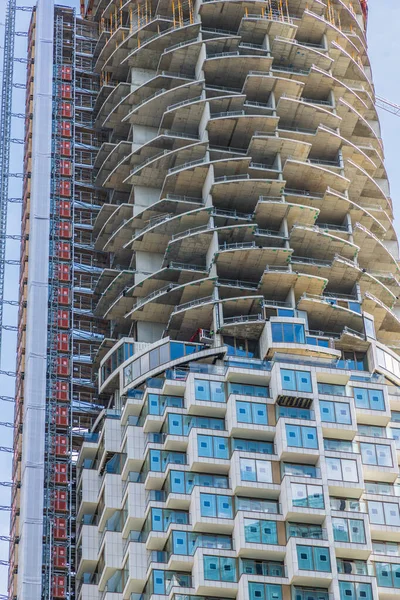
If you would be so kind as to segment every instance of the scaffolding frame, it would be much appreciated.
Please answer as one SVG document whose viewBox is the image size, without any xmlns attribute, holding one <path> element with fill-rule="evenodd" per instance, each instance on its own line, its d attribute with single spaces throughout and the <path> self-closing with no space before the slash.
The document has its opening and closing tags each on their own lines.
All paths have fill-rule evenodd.
<svg viewBox="0 0 400 600">
<path fill-rule="evenodd" d="M 1 93 L 0 122 L 0 137 L 1 141 L 0 148 L 0 356 L 1 358 L 3 322 L 3 306 L 5 277 L 6 243 L 8 196 L 11 143 L 12 98 L 13 90 L 13 84 L 15 37 L 16 5 L 16 0 L 7 0 L 4 41 L 3 71 Z"/>
</svg>

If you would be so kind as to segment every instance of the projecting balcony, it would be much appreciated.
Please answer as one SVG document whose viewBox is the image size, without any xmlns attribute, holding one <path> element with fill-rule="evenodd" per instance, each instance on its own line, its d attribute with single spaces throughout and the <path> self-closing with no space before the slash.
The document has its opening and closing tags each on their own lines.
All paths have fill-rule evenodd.
<svg viewBox="0 0 400 600">
<path fill-rule="evenodd" d="M 332 67 L 333 59 L 327 53 L 327 49 L 321 45 L 304 43 L 297 40 L 280 36 L 275 36 L 271 43 L 271 52 L 274 57 L 279 56 L 280 60 L 296 68 L 308 70 L 314 65 L 322 68 L 328 70 Z"/>
<path fill-rule="evenodd" d="M 260 196 L 254 211 L 255 220 L 261 228 L 270 228 L 279 229 L 285 217 L 289 229 L 295 224 L 299 224 L 307 226 L 312 226 L 317 218 L 319 213 L 318 209 L 304 205 L 288 202 L 282 197 L 275 198 Z"/>
<path fill-rule="evenodd" d="M 282 95 L 289 94 L 297 97 L 301 94 L 302 86 L 300 82 L 281 77 L 276 73 L 262 71 L 254 70 L 249 70 L 243 85 L 242 93 L 245 94 L 249 98 L 256 100 L 265 101 L 265 98 L 270 96 L 271 92 L 273 92 L 277 101 Z"/>
<path fill-rule="evenodd" d="M 246 497 L 278 500 L 280 492 L 280 482 L 279 463 L 276 455 L 264 456 L 254 453 L 250 454 L 245 452 L 238 451 L 234 451 L 231 458 L 231 468 L 230 472 L 232 492 L 236 495 Z"/>
<path fill-rule="evenodd" d="M 155 252 L 161 253 L 165 250 L 171 238 L 187 231 L 203 227 L 209 223 L 213 209 L 211 208 L 202 208 L 193 210 L 179 215 L 167 214 L 163 216 L 156 217 L 149 222 L 147 226 L 140 230 L 138 230 L 132 240 L 128 243 L 128 247 L 136 251 Z"/>
<path fill-rule="evenodd" d="M 134 47 L 135 43 L 135 39 L 130 34 L 129 26 L 119 26 L 112 32 L 103 31 L 98 42 L 95 52 L 97 56 L 94 66 L 94 71 L 98 73 L 107 65 L 109 67 L 114 67 L 118 66 L 118 62 L 115 59 L 117 55 L 120 63 L 121 57 L 126 56 L 129 47 Z M 108 38 L 107 32 L 110 34 Z"/>
<path fill-rule="evenodd" d="M 148 226 L 150 222 L 156 223 L 157 219 L 163 219 L 166 214 L 174 215 L 184 213 L 190 211 L 203 204 L 202 197 L 193 197 L 168 194 L 165 198 L 158 199 L 152 204 L 146 207 L 140 212 L 133 216 L 133 205 L 123 204 L 116 207 L 113 205 L 104 205 L 111 208 L 111 215 L 105 222 L 99 232 L 95 243 L 97 249 L 109 248 L 120 249 L 128 242 L 132 235 L 132 230 L 139 229 L 143 229 Z M 101 221 L 99 217 L 94 225 L 98 229 L 106 217 L 109 211 L 103 213 Z"/>
<path fill-rule="evenodd" d="M 332 259 L 320 259 L 301 256 L 296 255 L 292 255 L 291 262 L 293 269 L 299 272 L 323 277 L 329 279 L 329 287 L 335 290 L 339 293 L 347 293 L 351 292 L 359 276 L 359 269 L 353 261 L 336 254 Z"/>
<path fill-rule="evenodd" d="M 207 124 L 207 129 L 211 142 L 220 146 L 230 146 L 236 148 L 240 148 L 247 149 L 255 132 L 260 132 L 272 136 L 276 129 L 278 122 L 278 117 L 268 114 L 252 114 L 250 106 L 244 105 L 243 109 L 212 112 L 209 120 Z"/>
<path fill-rule="evenodd" d="M 203 68 L 208 85 L 228 86 L 235 88 L 242 88 L 249 71 L 262 71 L 267 72 L 270 70 L 273 60 L 266 48 L 262 53 L 256 55 L 252 48 L 243 48 L 240 50 L 234 50 L 226 52 L 222 51 L 221 52 L 215 51 L 207 53 L 206 59 L 204 61 Z"/>
<path fill-rule="evenodd" d="M 320 260 L 332 260 L 335 255 L 338 254 L 349 260 L 353 259 L 357 254 L 359 247 L 353 243 L 337 235 L 330 233 L 328 229 L 323 229 L 317 226 L 307 227 L 301 225 L 295 224 L 290 231 L 290 244 L 296 256 L 308 256 Z"/>
<path fill-rule="evenodd" d="M 120 113 L 120 108 L 125 106 L 126 100 L 131 94 L 132 87 L 130 83 L 123 82 L 119 82 L 111 91 L 104 100 L 97 111 L 95 124 L 99 127 L 116 128 L 120 127 L 122 116 L 124 116 L 124 112 Z"/>
<path fill-rule="evenodd" d="M 101 146 L 97 154 L 94 166 L 98 170 L 96 178 L 100 186 L 107 176 L 123 157 L 127 155 L 131 152 L 132 146 L 131 142 L 122 141 L 118 143 L 112 143 L 104 142 Z"/>
<path fill-rule="evenodd" d="M 236 31 L 247 39 L 252 39 L 263 40 L 266 34 L 277 35 L 281 34 L 287 36 L 294 35 L 295 27 L 291 18 L 282 11 L 273 11 L 265 10 L 265 6 L 256 0 L 246 3 L 247 9 L 244 15 L 233 6 L 224 0 L 207 0 L 200 5 L 200 15 L 205 23 L 211 22 L 218 26 Z"/>
<path fill-rule="evenodd" d="M 122 204 L 118 205 L 108 204 L 104 204 L 99 212 L 94 225 L 93 234 L 95 237 L 95 249 L 102 249 L 110 237 L 118 227 L 132 217 L 134 213 L 134 208 L 132 204 Z"/>
<path fill-rule="evenodd" d="M 169 291 L 182 286 L 196 280 L 204 278 L 208 272 L 205 266 L 175 262 L 171 261 L 168 266 L 159 270 L 145 278 L 140 280 L 125 292 L 126 297 L 129 297 L 131 302 L 131 308 L 136 301 L 138 308 L 150 301 L 158 295 L 161 296 Z"/>
<path fill-rule="evenodd" d="M 221 169 L 222 164 L 214 165 L 218 168 L 211 186 L 210 192 L 213 198 L 213 203 L 220 208 L 225 208 L 234 209 L 247 212 L 253 212 L 260 197 L 267 198 L 281 198 L 284 186 L 284 182 L 278 179 L 271 179 L 252 177 L 248 173 L 244 173 L 237 169 L 236 175 L 232 164 L 230 169 L 227 163 L 225 170 Z"/>
<path fill-rule="evenodd" d="M 346 88 L 347 98 L 340 97 L 337 104 L 337 109 L 338 115 L 342 118 L 343 122 L 342 130 L 344 130 L 346 137 L 352 137 L 353 142 L 360 147 L 365 146 L 369 146 L 376 151 L 378 157 L 383 161 L 382 145 L 382 141 L 368 117 L 366 118 L 358 109 L 365 111 L 365 105 L 357 94 L 358 90 L 366 90 L 361 86 L 357 86 L 356 91 L 353 91 L 353 88 Z M 337 87 L 343 86 L 340 80 L 328 75 Z"/>
<path fill-rule="evenodd" d="M 299 96 L 292 96 L 284 94 L 279 99 L 276 110 L 277 114 L 280 118 L 279 124 L 279 128 L 293 127 L 316 132 L 320 125 L 333 129 L 340 127 L 341 121 L 339 117 L 332 112 L 334 107 L 330 101 L 315 99 Z M 306 136 L 302 139 L 306 140 Z"/>
<path fill-rule="evenodd" d="M 372 83 L 358 55 L 356 60 L 343 46 L 341 46 L 338 42 L 332 41 L 330 48 L 331 55 L 333 59 L 332 74 L 336 77 L 347 80 L 361 82 L 361 85 L 373 93 Z"/>
<path fill-rule="evenodd" d="M 129 174 L 124 181 L 125 186 L 136 185 L 140 185 L 148 181 L 152 181 L 154 187 L 161 188 L 165 180 L 166 175 L 171 171 L 186 169 L 188 165 L 202 163 L 206 161 L 205 152 L 206 154 L 207 142 L 198 142 L 198 136 L 187 134 L 171 133 L 170 135 L 162 134 L 160 137 L 162 142 L 167 141 L 164 145 L 168 144 L 170 149 L 165 148 L 159 152 L 155 152 L 156 148 L 153 140 L 140 148 L 140 150 L 135 156 L 136 167 Z"/>
<path fill-rule="evenodd" d="M 104 115 L 100 115 L 104 120 L 102 126 L 116 128 L 129 128 L 129 123 L 123 122 L 127 115 L 132 112 L 132 108 L 135 107 L 134 118 L 136 118 L 138 114 L 144 118 L 151 118 L 148 112 L 149 106 L 153 106 L 153 101 L 158 95 L 167 94 L 172 88 L 181 86 L 190 83 L 194 83 L 194 79 L 184 74 L 176 73 L 162 72 L 155 75 L 133 90 L 129 84 L 129 92 L 118 102 L 111 102 L 113 99 L 107 104 L 108 112 Z"/>
<path fill-rule="evenodd" d="M 285 236 L 279 232 L 267 230 L 259 230 L 254 224 L 249 225 L 247 215 L 243 220 L 248 222 L 236 224 L 236 221 L 241 219 L 235 211 L 221 211 L 217 210 L 213 212 L 216 216 L 204 225 L 174 234 L 168 244 L 164 257 L 164 264 L 168 264 L 169 260 L 190 260 L 194 261 L 193 256 L 200 257 L 202 252 L 206 253 L 210 246 L 212 239 L 216 245 L 218 239 L 219 245 L 234 243 L 248 243 L 256 238 L 258 244 L 267 246 L 280 247 L 285 245 Z M 230 223 L 226 225 L 219 225 L 219 223 Z M 217 234 L 217 240 L 214 240 L 214 234 Z M 200 255 L 195 253 L 200 251 Z"/>
<path fill-rule="evenodd" d="M 209 330 L 212 328 L 213 318 L 213 309 L 215 302 L 215 298 L 211 295 L 201 297 L 197 297 L 196 299 L 177 305 L 172 311 L 164 332 L 164 336 L 168 335 L 174 339 L 190 339 L 194 332 L 203 327 Z"/>
<path fill-rule="evenodd" d="M 360 248 L 358 256 L 360 267 L 372 272 L 382 270 L 393 273 L 398 273 L 399 271 L 397 259 L 379 238 L 359 223 L 356 223 L 353 228 L 353 236 L 354 242 Z"/>
<path fill-rule="evenodd" d="M 138 300 L 132 310 L 131 310 L 124 316 L 132 318 L 138 321 L 156 321 L 162 323 L 167 323 L 172 313 L 176 312 L 179 306 L 196 302 L 198 298 L 202 298 L 211 295 L 215 284 L 213 279 L 207 278 L 199 279 L 183 284 L 169 284 L 160 289 L 156 290 L 151 294 L 144 298 Z"/>
<path fill-rule="evenodd" d="M 125 68 L 153 69 L 158 64 L 159 70 L 179 71 L 179 67 L 184 66 L 184 71 L 186 71 L 186 65 L 184 65 L 184 60 L 175 64 L 163 64 L 162 56 L 178 48 L 186 49 L 186 45 L 191 45 L 199 41 L 198 36 L 200 29 L 200 23 L 192 22 L 185 20 L 181 26 L 177 25 L 170 19 L 166 27 L 161 28 L 159 25 L 165 18 L 157 16 L 141 28 L 140 35 L 140 45 L 136 39 L 133 48 L 121 61 L 121 65 Z M 199 50 L 197 47 L 193 56 L 193 47 L 191 53 L 176 53 L 189 62 L 195 60 Z"/>
<path fill-rule="evenodd" d="M 392 273 L 383 271 L 374 271 L 370 274 L 392 292 L 395 296 L 399 295 L 400 285 L 399 277 L 396 273 Z M 380 297 L 378 293 L 374 293 L 375 297 Z M 392 304 L 389 302 L 384 302 L 389 306 Z M 372 287 L 371 290 L 373 292 Z"/>
<path fill-rule="evenodd" d="M 324 329 L 334 332 L 341 332 L 346 326 L 353 330 L 363 332 L 363 322 L 361 304 L 357 299 L 351 296 L 332 295 L 324 295 L 316 296 L 311 294 L 305 293 L 300 299 L 297 305 L 298 309 L 303 310 L 310 314 L 311 320 L 310 324 L 315 329 Z"/>
<path fill-rule="evenodd" d="M 265 317 L 263 307 L 263 296 L 241 296 L 234 298 L 229 298 L 221 300 L 222 310 L 222 316 L 220 324 L 220 331 L 226 335 L 258 340 L 265 326 Z"/>
<path fill-rule="evenodd" d="M 224 243 L 219 245 L 218 251 L 214 255 L 213 262 L 216 264 L 219 275 L 226 278 L 233 278 L 259 280 L 264 272 L 265 266 L 267 264 L 273 267 L 284 266 L 290 261 L 292 250 L 281 246 L 264 246 L 257 242 L 253 241 L 245 242 Z"/>
<path fill-rule="evenodd" d="M 354 27 L 347 23 L 346 26 L 338 26 L 335 21 L 327 19 L 314 8 L 306 8 L 303 14 L 298 33 L 307 35 L 311 29 L 316 39 L 321 39 L 322 35 L 326 35 L 328 48 L 330 48 L 333 41 L 339 40 L 344 47 L 349 46 L 359 52 L 365 50 L 365 43 L 363 39 L 365 35 L 363 31 L 361 37 L 356 33 Z M 357 22 L 357 28 L 360 32 L 360 29 Z"/>
<path fill-rule="evenodd" d="M 151 94 L 151 87 L 148 92 L 148 95 L 132 104 L 131 109 L 124 117 L 123 122 L 130 125 L 134 124 L 152 127 L 164 127 L 162 121 L 166 112 L 172 110 L 172 107 L 184 106 L 202 99 L 202 93 L 204 80 L 195 80 L 183 81 L 180 85 L 176 85 L 176 80 L 171 77 L 167 78 L 164 76 L 161 81 L 166 87 L 158 87 Z"/>
<path fill-rule="evenodd" d="M 100 316 L 109 310 L 110 305 L 113 305 L 116 299 L 122 296 L 125 301 L 125 306 L 120 307 L 122 311 L 126 312 L 130 306 L 129 298 L 125 298 L 123 291 L 133 285 L 135 281 L 135 272 L 128 270 L 117 271 L 118 275 L 105 278 L 109 283 L 101 293 L 100 297 L 95 307 L 94 312 L 95 314 Z M 99 290 L 98 283 L 96 289 Z M 103 270 L 102 276 L 105 272 Z"/>
<path fill-rule="evenodd" d="M 287 187 L 291 188 L 298 187 L 305 189 L 311 189 L 315 192 L 325 194 L 329 186 L 341 193 L 345 193 L 351 183 L 347 178 L 340 174 L 341 167 L 339 163 L 334 161 L 326 161 L 314 159 L 308 159 L 306 162 L 288 158 L 283 167 L 283 177 L 286 182 Z"/>
<path fill-rule="evenodd" d="M 296 300 L 305 294 L 321 294 L 325 288 L 328 280 L 322 277 L 306 274 L 299 273 L 289 265 L 285 267 L 278 266 L 272 267 L 268 265 L 261 277 L 258 287 L 259 291 L 266 297 L 277 300 L 285 301 L 291 289 L 293 289 Z"/>
<path fill-rule="evenodd" d="M 399 339 L 400 331 L 400 317 L 380 300 L 374 296 L 370 292 L 366 291 L 364 295 L 363 304 L 363 309 L 374 316 L 374 325 L 378 341 L 380 341 L 385 344 L 394 343 Z"/>
<path fill-rule="evenodd" d="M 368 292 L 389 308 L 392 308 L 396 301 L 399 290 L 398 284 L 395 282 L 395 289 L 391 289 L 386 285 L 374 274 L 361 270 L 358 282 L 360 286 L 361 294 L 363 296 Z"/>
<path fill-rule="evenodd" d="M 102 68 L 106 70 L 112 70 L 114 75 L 122 79 L 127 79 L 130 66 L 142 66 L 142 68 L 154 68 L 154 59 L 157 61 L 164 47 L 162 41 L 157 44 L 159 38 L 168 44 L 168 33 L 178 31 L 178 39 L 185 39 L 185 33 L 188 26 L 196 26 L 195 36 L 199 29 L 199 25 L 186 20 L 181 26 L 175 24 L 172 18 L 165 17 L 165 16 L 156 15 L 150 20 L 139 17 L 139 26 L 135 26 L 131 27 L 129 33 L 116 47 L 112 46 L 108 54 Z M 95 69 L 98 68 L 99 60 L 96 61 Z M 153 63 L 146 67 L 151 60 L 151 56 L 153 59 Z M 164 31 L 166 34 L 167 38 L 164 40 Z M 139 51 L 143 48 L 143 52 Z"/>
<path fill-rule="evenodd" d="M 233 392 L 230 393 L 226 407 L 226 420 L 228 433 L 232 437 L 243 438 L 254 441 L 257 440 L 273 442 L 275 434 L 275 424 L 274 407 L 270 398 L 255 397 L 251 398 L 243 393 L 246 390 L 241 389 L 241 384 L 232 384 Z M 266 390 L 265 386 L 254 386 L 254 394 L 259 390 Z M 243 407 L 243 413 L 240 412 L 241 404 L 247 402 L 248 412 Z"/>
</svg>

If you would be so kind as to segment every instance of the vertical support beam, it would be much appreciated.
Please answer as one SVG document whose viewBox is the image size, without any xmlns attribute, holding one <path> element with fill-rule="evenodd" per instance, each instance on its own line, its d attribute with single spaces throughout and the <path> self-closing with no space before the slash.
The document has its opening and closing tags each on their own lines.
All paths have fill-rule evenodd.
<svg viewBox="0 0 400 600">
<path fill-rule="evenodd" d="M 42 590 L 42 559 L 43 513 L 44 500 L 43 496 L 44 474 L 46 386 L 49 285 L 49 234 L 51 166 L 52 115 L 53 50 L 54 34 L 54 0 L 38 0 L 36 16 L 36 38 L 35 71 L 33 96 L 31 203 L 29 263 L 27 295 L 26 363 L 25 374 L 24 413 L 23 417 L 24 431 L 22 446 L 21 477 L 23 484 L 21 488 L 20 531 L 18 577 L 18 599 L 23 600 L 41 600 Z"/>
</svg>

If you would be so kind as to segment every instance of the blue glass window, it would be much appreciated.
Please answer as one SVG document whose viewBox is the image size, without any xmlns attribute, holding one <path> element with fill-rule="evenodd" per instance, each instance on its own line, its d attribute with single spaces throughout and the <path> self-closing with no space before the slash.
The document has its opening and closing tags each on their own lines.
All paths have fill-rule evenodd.
<svg viewBox="0 0 400 600">
<path fill-rule="evenodd" d="M 350 405 L 346 403 L 341 402 L 337 402 L 327 401 L 320 400 L 319 404 L 320 406 L 321 420 L 324 422 L 336 423 L 345 424 L 351 424 L 351 420 Z"/>
<path fill-rule="evenodd" d="M 285 390 L 293 391 L 312 392 L 311 372 L 305 371 L 298 371 L 286 369 L 281 369 L 282 388 Z"/>
<path fill-rule="evenodd" d="M 200 506 L 201 516 L 204 516 L 220 518 L 233 518 L 232 497 L 224 495 L 214 494 L 210 494 L 200 493 Z"/>
<path fill-rule="evenodd" d="M 324 383 L 318 383 L 318 391 L 320 394 L 333 395 L 346 396 L 346 387 L 343 385 Z"/>
<path fill-rule="evenodd" d="M 371 584 L 367 583 L 358 583 L 339 581 L 340 596 L 340 600 L 372 600 L 372 589 Z"/>
<path fill-rule="evenodd" d="M 262 386 L 247 384 L 232 382 L 228 382 L 228 388 L 229 394 L 233 394 L 249 396 L 253 396 L 263 398 L 267 398 L 269 395 L 269 388 L 266 386 Z"/>
<path fill-rule="evenodd" d="M 211 381 L 204 379 L 195 379 L 194 383 L 195 387 L 195 399 L 202 401 L 225 402 L 225 394 L 224 383 L 216 381 Z"/>
<path fill-rule="evenodd" d="M 233 582 L 237 581 L 236 562 L 234 558 L 211 556 L 206 555 L 204 558 L 204 577 L 206 580 L 219 581 Z"/>
<path fill-rule="evenodd" d="M 383 587 L 397 588 L 398 590 L 400 587 L 400 564 L 384 563 L 377 562 L 375 563 L 378 586 Z"/>
<path fill-rule="evenodd" d="M 254 424 L 267 425 L 268 423 L 267 405 L 265 404 L 250 402 L 236 401 L 236 410 L 237 418 L 238 422 L 243 423 L 250 423 Z"/>
<path fill-rule="evenodd" d="M 161 595 L 165 594 L 165 571 L 163 570 L 154 570 L 153 573 L 153 586 L 154 594 L 161 594 Z"/>
<path fill-rule="evenodd" d="M 249 582 L 249 600 L 282 600 L 282 589 L 281 585 L 273 584 L 268 584 L 252 582 Z"/>
<path fill-rule="evenodd" d="M 242 481 L 249 481 L 265 483 L 272 483 L 272 469 L 271 462 L 262 460 L 258 460 L 241 458 L 240 461 L 240 465 L 241 477 Z"/>
<path fill-rule="evenodd" d="M 191 493 L 194 486 L 211 487 L 226 489 L 228 489 L 228 477 L 224 475 L 217 475 L 196 473 L 176 471 L 171 471 L 169 480 L 171 492 L 184 494 Z"/>
<path fill-rule="evenodd" d="M 172 544 L 173 550 L 172 550 L 174 554 L 183 555 L 188 555 L 188 545 L 187 532 L 174 530 L 172 533 Z"/>
<path fill-rule="evenodd" d="M 361 544 L 365 544 L 365 538 L 364 521 L 357 519 L 350 519 L 338 518 L 334 517 L 332 521 L 334 536 L 334 540 L 340 542 L 348 542 Z"/>
<path fill-rule="evenodd" d="M 319 486 L 293 483 L 291 484 L 292 498 L 293 506 L 299 506 L 309 508 L 324 509 L 324 499 L 323 490 L 322 486 Z"/>
<path fill-rule="evenodd" d="M 185 346 L 183 343 L 177 342 L 170 342 L 170 359 L 171 361 L 182 357 L 185 356 Z"/>
<path fill-rule="evenodd" d="M 299 426 L 294 425 L 286 424 L 287 443 L 289 447 L 300 447 L 314 449 L 318 449 L 317 429 L 313 427 Z"/>
<path fill-rule="evenodd" d="M 383 391 L 378 389 L 358 388 L 353 388 L 353 391 L 355 400 L 355 404 L 357 408 L 373 410 L 385 410 L 385 407 Z"/>
<path fill-rule="evenodd" d="M 293 343 L 304 344 L 306 340 L 305 339 L 305 330 L 303 324 L 288 323 L 280 322 L 274 322 L 271 324 L 272 334 L 272 338 L 273 342 L 280 343 Z"/>
<path fill-rule="evenodd" d="M 198 435 L 198 452 L 199 456 L 204 457 L 227 459 L 229 458 L 229 451 L 228 438 L 212 436 Z"/>
<path fill-rule="evenodd" d="M 297 551 L 298 565 L 300 570 L 327 572 L 331 572 L 331 566 L 330 561 L 329 548 L 324 547 L 297 545 Z"/>
<path fill-rule="evenodd" d="M 240 439 L 234 438 L 231 440 L 232 446 L 232 450 L 238 450 L 246 452 L 269 454 L 269 455 L 274 453 L 274 446 L 272 442 L 265 442 L 257 440 Z"/>
<path fill-rule="evenodd" d="M 244 518 L 245 539 L 246 542 L 268 544 L 278 544 L 277 527 L 276 521 L 245 519 Z"/>
</svg>

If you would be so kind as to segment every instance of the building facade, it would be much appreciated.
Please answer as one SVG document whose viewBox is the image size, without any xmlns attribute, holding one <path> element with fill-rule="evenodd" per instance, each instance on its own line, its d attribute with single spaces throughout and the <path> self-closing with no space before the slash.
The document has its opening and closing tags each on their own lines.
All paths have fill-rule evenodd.
<svg viewBox="0 0 400 600">
<path fill-rule="evenodd" d="M 84 21 L 69 10 L 55 8 L 54 24 L 39 4 L 36 14 L 35 72 L 40 66 L 40 45 L 52 37 L 54 68 L 43 58 L 42 75 L 33 80 L 33 102 L 51 102 L 46 148 L 35 148 L 36 109 L 32 110 L 29 200 L 30 204 L 27 298 L 21 393 L 22 433 L 17 435 L 15 468 L 20 470 L 15 519 L 19 543 L 13 547 L 10 594 L 21 599 L 47 597 L 87 600 L 230 600 L 376 600 L 397 597 L 400 586 L 400 506 L 398 457 L 400 449 L 400 366 L 399 253 L 366 42 L 367 2 L 344 0 L 189 0 L 129 2 L 94 0 L 83 6 Z M 38 194 L 37 156 L 47 155 L 48 194 Z M 42 336 L 32 335 L 38 306 L 47 306 L 48 313 L 41 312 Z M 43 440 L 45 446 L 32 463 L 32 434 Z M 44 488 L 42 505 L 28 502 L 29 491 Z M 30 283 L 44 294 L 37 302 L 29 295 Z M 62 483 L 54 477 L 61 464 L 69 473 Z M 31 207 L 47 196 L 43 216 Z M 42 266 L 41 279 L 29 274 L 32 264 Z M 58 152 L 70 138 L 71 159 Z M 73 96 L 56 101 L 58 91 L 69 89 Z M 70 28 L 60 44 L 61 19 Z M 33 234 L 47 217 L 49 231 Z M 56 417 L 63 406 L 66 419 L 61 426 Z M 43 556 L 43 568 L 32 562 L 32 557 Z M 66 242 L 71 253 L 56 255 Z M 57 548 L 68 557 L 59 565 Z M 51 91 L 39 87 L 51 78 Z M 34 252 L 49 264 L 31 259 Z M 62 522 L 67 532 L 57 538 Z"/>
<path fill-rule="evenodd" d="M 166 3 L 93 3 L 86 8 L 101 33 L 93 67 L 104 77 L 96 109 L 96 125 L 109 133 L 98 155 L 96 181 L 111 194 L 95 222 L 96 246 L 120 265 L 113 280 L 101 276 L 98 315 L 109 320 L 121 339 L 100 359 L 99 392 L 110 398 L 109 409 L 102 412 L 83 445 L 77 464 L 77 598 L 138 599 L 338 600 L 396 598 L 400 584 L 399 439 L 399 280 L 398 251 L 365 37 L 366 3 L 344 1 L 237 2 L 230 0 Z"/>
</svg>

